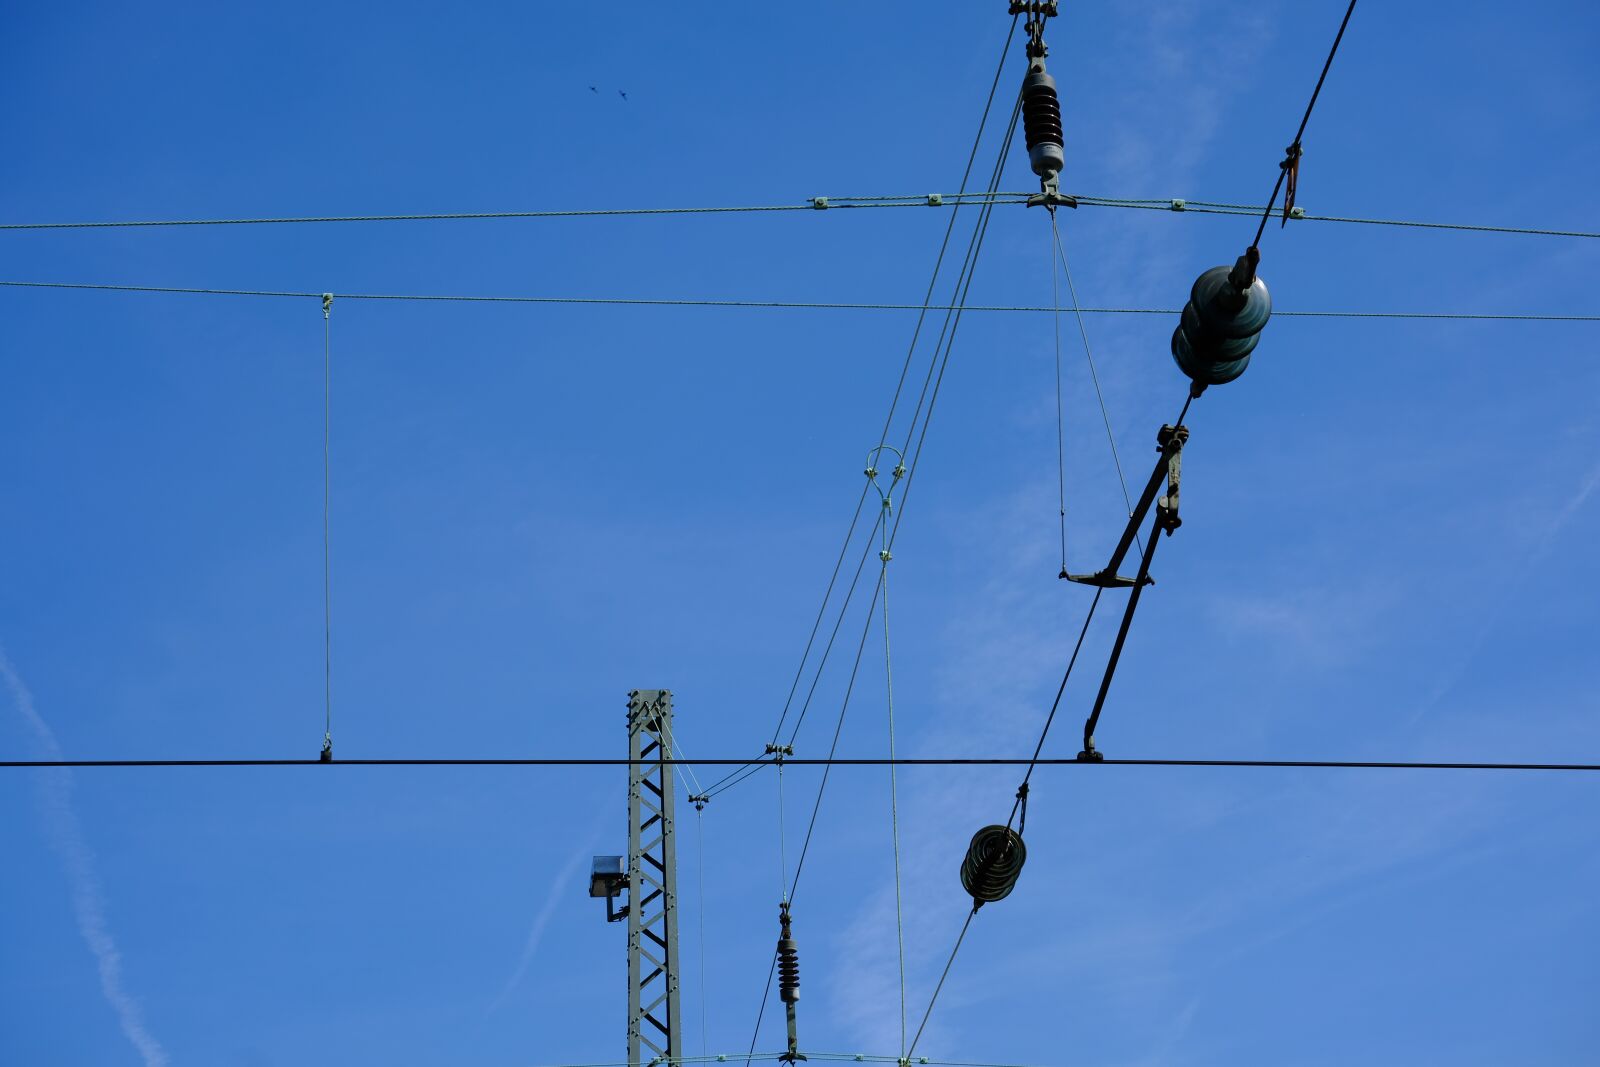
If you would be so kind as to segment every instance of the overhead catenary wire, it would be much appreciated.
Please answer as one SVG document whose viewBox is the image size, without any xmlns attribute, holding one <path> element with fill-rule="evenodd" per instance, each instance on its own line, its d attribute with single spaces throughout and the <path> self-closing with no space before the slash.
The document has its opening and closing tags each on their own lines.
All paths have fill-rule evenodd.
<svg viewBox="0 0 1600 1067">
<path fill-rule="evenodd" d="M 744 1053 L 661 1058 L 654 1061 L 657 1067 L 668 1067 L 672 1065 L 711 1063 L 747 1058 L 755 1060 L 780 1060 L 788 1056 L 787 1052 L 753 1052 L 748 1054 Z M 806 1059 L 830 1062 L 900 1063 L 903 1057 L 893 1055 L 852 1052 L 822 1052 L 807 1050 Z M 1008 1063 L 990 1063 L 975 1061 L 959 1061 L 918 1057 L 912 1062 L 923 1067 L 1040 1067 L 1036 1065 Z M 637 1067 L 625 1061 L 599 1063 L 575 1063 L 543 1064 L 536 1067 Z"/>
<path fill-rule="evenodd" d="M 946 308 L 947 313 L 934 346 L 934 350 L 908 429 L 904 445 L 899 451 L 902 456 L 910 449 L 912 438 L 917 437 L 916 451 L 912 455 L 902 496 L 902 510 L 895 514 L 884 551 L 892 550 L 904 511 L 903 504 L 910 487 L 932 410 L 950 353 L 963 304 L 954 302 Z M 822 669 L 847 612 L 855 589 L 872 546 L 870 538 L 865 541 L 855 575 L 842 603 L 833 631 L 814 675 L 811 687 L 790 737 L 791 748 L 820 681 Z M 981 211 L 956 281 L 956 297 L 964 301 L 971 284 L 971 272 L 986 233 L 989 215 L 987 209 Z M 836 744 L 860 661 L 877 596 L 875 592 L 873 605 L 869 605 L 861 643 L 856 654 L 834 738 Z M 1014 109 L 992 182 L 996 180 L 1016 125 L 1020 103 Z M 886 510 L 879 514 L 873 533 L 888 522 L 890 512 Z M 827 778 L 825 773 L 819 789 L 819 806 L 821 793 L 826 788 Z M 815 808 L 812 823 L 808 829 L 807 846 L 815 821 Z M 806 848 L 802 846 L 801 856 L 803 861 Z M 922 433 L 918 437 L 919 416 Z"/>
<path fill-rule="evenodd" d="M 840 606 L 821 655 L 814 667 L 811 682 L 786 746 L 792 749 L 820 684 L 822 674 L 847 615 L 854 593 L 862 575 L 873 544 L 871 537 L 877 533 L 885 518 L 880 512 L 863 546 L 858 563 Z M 749 761 L 710 788 L 707 795 L 714 797 L 738 785 L 775 761 L 768 756 L 754 761 Z"/>
<path fill-rule="evenodd" d="M 830 208 L 927 206 L 929 194 L 872 198 L 824 197 L 796 204 L 714 207 L 624 208 L 504 212 L 282 217 L 182 220 L 122 220 L 52 223 L 0 223 L 0 232 L 57 230 L 336 223 L 590 218 L 614 216 L 695 216 L 748 213 L 818 212 L 814 200 L 825 200 Z M 1453 222 L 1331 214 L 1313 214 L 1297 210 L 1289 216 L 1288 222 L 1314 222 L 1453 231 L 1468 233 L 1600 239 L 1600 232 L 1552 226 L 1522 226 L 1483 222 Z M 1214 201 L 1181 197 L 1129 198 L 1073 193 L 1077 206 L 1184 213 L 1259 216 L 1270 209 L 1265 205 Z M 965 207 L 991 201 L 998 206 L 1023 206 L 1033 194 L 1025 192 L 1001 192 L 990 198 L 988 194 L 959 192 L 954 194 L 930 194 L 940 201 L 932 206 Z"/>
<path fill-rule="evenodd" d="M 851 543 L 870 489 L 870 484 L 863 486 L 791 685 L 769 746 L 777 744 L 788 716 Z M 934 295 L 959 212 L 958 203 L 946 226 L 901 369 L 888 408 L 879 440 L 887 440 Z M 994 102 L 1017 21 L 1013 17 L 985 102 L 959 185 L 958 201 L 969 198 L 967 188 Z M 838 618 L 817 665 L 812 685 L 799 713 L 802 721 L 853 596 L 868 549 L 864 549 L 861 560 L 840 608 Z M 753 761 L 753 769 L 731 775 L 712 788 L 728 788 L 760 771 L 761 761 Z M 790 748 L 799 729 L 798 722 L 790 738 Z M 878 523 L 883 523 L 883 514 L 878 514 Z M 870 548 L 870 534 L 865 543 Z"/>
<path fill-rule="evenodd" d="M 1104 589 L 1097 588 L 1087 612 L 1056 695 L 1041 732 L 1005 826 L 1005 832 L 1009 834 L 1012 824 L 1016 819 L 1026 796 L 1034 769 L 1039 765 L 1041 752 L 1069 681 Z M 903 1058 L 911 1055 L 920 1039 L 971 924 L 980 907 L 978 900 L 974 899 L 973 907 L 969 910 L 952 947 L 910 1047 L 903 1054 Z"/>
<path fill-rule="evenodd" d="M 724 300 L 681 298 L 633 298 L 502 295 L 338 293 L 339 300 L 414 302 L 720 308 L 753 309 L 1017 313 L 1055 314 L 1058 309 L 1050 305 L 932 304 L 883 302 L 864 302 Z M 1273 318 L 1499 321 L 1600 322 L 1600 314 L 1557 313 L 1333 310 L 1274 310 Z M 306 299 L 320 300 L 324 294 L 310 291 L 263 290 L 0 280 L 0 288 L 47 289 L 106 292 Z M 1181 313 L 1181 309 L 1160 307 L 1087 306 L 1076 309 L 1083 315 L 1148 315 L 1169 316 Z"/>
<path fill-rule="evenodd" d="M 980 194 L 957 193 L 953 194 L 932 193 L 884 196 L 818 196 L 803 202 L 782 204 L 672 207 L 620 207 L 593 209 L 559 209 L 516 211 L 241 217 L 189 219 L 159 219 L 0 223 L 0 231 L 32 231 L 286 225 L 394 222 L 516 220 L 642 216 L 700 215 L 790 212 L 813 212 L 850 209 L 960 206 L 978 196 L 1023 204 L 1028 194 L 999 192 Z"/>
<path fill-rule="evenodd" d="M 906 438 L 906 447 L 899 450 L 903 457 L 910 448 L 912 438 L 916 437 L 916 446 L 905 466 L 907 471 L 899 509 L 892 524 L 887 523 L 887 508 L 881 521 L 889 526 L 884 553 L 892 551 L 905 511 L 905 503 L 918 468 L 918 462 L 952 350 L 963 304 L 971 286 L 973 271 L 987 231 L 991 208 L 985 206 L 981 211 L 955 284 L 959 299 L 945 317 Z M 829 753 L 830 758 L 836 751 L 871 625 L 878 595 L 875 589 L 845 690 Z M 825 766 L 791 888 L 798 883 L 815 829 L 831 766 Z M 1020 94 L 1011 115 L 990 182 L 991 188 L 997 186 L 1016 128 L 1021 106 Z M 920 433 L 917 419 L 921 415 Z"/>
<path fill-rule="evenodd" d="M 896 770 L 892 761 L 889 766 L 889 798 L 896 924 L 900 1036 L 900 1049 L 903 1057 L 906 1049 L 906 980 L 902 882 Z M 896 755 L 893 676 L 890 628 L 889 564 L 893 556 L 889 546 L 887 523 L 880 523 L 881 544 L 880 557 L 880 580 L 886 693 L 888 752 L 891 761 Z M 880 490 L 883 511 L 887 513 L 892 509 L 894 488 L 905 472 L 898 454 L 889 490 Z M 877 466 L 877 458 L 869 462 L 868 471 L 874 471 Z M 876 486 L 876 474 L 869 473 L 870 484 Z M 875 455 L 880 457 L 885 446 L 880 446 Z"/>
<path fill-rule="evenodd" d="M 1155 767 L 1398 770 L 1525 771 L 1600 771 L 1600 763 L 1547 761 L 1537 762 L 1206 758 L 1109 758 L 1093 761 L 1064 758 L 1018 756 L 1014 757 L 896 757 L 892 762 L 895 767 L 1014 766 L 1061 767 L 1091 767 L 1104 766 Z M 689 761 L 595 757 L 382 757 L 337 760 L 330 762 L 304 758 L 161 758 L 0 760 L 0 768 L 23 769 L 64 768 L 86 769 L 106 768 L 341 767 L 602 767 L 670 765 Z M 846 767 L 884 767 L 892 763 L 887 757 L 785 758 L 793 766 Z M 747 762 L 740 758 L 697 758 L 693 762 L 700 766 L 736 766 Z"/>
<path fill-rule="evenodd" d="M 1286 221 L 1296 196 L 1299 160 L 1302 153 L 1302 138 L 1356 4 L 1357 0 L 1350 1 L 1292 143 L 1288 146 L 1278 177 L 1261 218 L 1255 235 L 1239 264 L 1250 271 L 1250 284 L 1254 283 L 1254 269 L 1259 257 L 1258 246 L 1280 190 L 1287 180 L 1288 190 L 1286 194 L 1284 215 Z M 1158 518 L 1157 525 L 1150 530 L 1151 544 L 1143 549 L 1140 568 L 1134 582 L 1128 606 L 1111 653 L 1111 658 L 1092 713 L 1084 731 L 1085 750 L 1080 756 L 1095 756 L 1093 741 L 1094 724 L 1098 716 L 1141 591 L 1161 532 L 1161 524 Z M 973 920 L 985 899 L 995 898 L 981 895 L 983 889 L 967 884 L 973 895 L 973 904 L 955 941 L 911 1046 L 905 1055 L 913 1052 L 930 1018 L 938 997 Z M 1077 654 L 1102 591 L 1098 589 L 1086 617 L 1083 631 L 1065 672 L 1055 701 L 1043 727 L 1035 753 L 1037 760 L 1077 658 Z M 1011 821 L 1016 819 L 1019 810 L 1025 813 L 1029 784 L 1036 763 L 1031 763 L 1017 792 L 1011 815 L 1001 835 L 1001 839 L 1011 839 Z M 1056 247 L 1066 268 L 1065 255 L 1057 232 Z M 1002 855 L 1011 855 L 1012 847 L 1009 842 L 1003 846 Z M 1023 855 L 1015 855 L 1015 870 L 1019 872 Z M 1019 834 L 1014 840 L 1016 849 L 1023 848 Z M 1010 891 L 1008 884 L 999 895 L 1003 896 Z M 977 849 L 979 838 L 974 837 L 973 849 Z M 1130 503 L 1129 511 L 1131 524 L 1133 511 Z M 1165 530 L 1170 534 L 1173 527 L 1169 525 Z M 965 867 L 962 881 L 967 882 Z M 1193 390 L 1190 398 L 1198 394 L 1198 390 Z M 1182 433 L 1181 424 L 1174 433 Z M 1087 334 L 1083 337 L 1087 351 Z M 1084 762 L 1094 762 L 1086 757 Z"/>
<path fill-rule="evenodd" d="M 993 202 L 982 205 L 955 283 L 955 307 L 946 312 L 919 395 L 909 421 L 905 445 L 898 449 L 898 469 L 907 466 L 906 459 L 913 436 L 917 437 L 916 451 L 910 453 L 910 461 L 901 495 L 901 508 L 890 527 L 888 507 L 883 508 L 876 525 L 888 528 L 881 551 L 885 561 L 889 557 L 904 516 L 904 505 L 911 487 L 960 320 L 959 305 L 966 303 L 974 269 L 993 210 Z M 873 610 L 882 587 L 875 588 L 841 703 L 828 756 L 835 755 L 872 622 Z M 802 873 L 830 777 L 831 767 L 824 767 L 791 887 L 791 900 Z M 980 143 L 1019 18 L 1014 15 L 1003 46 L 967 168 L 968 175 Z M 997 190 L 1021 111 L 1022 95 L 1018 92 L 988 185 L 990 192 Z M 776 964 L 775 957 L 764 990 L 750 1045 L 753 1050 L 757 1042 Z M 887 445 L 887 422 L 884 437 L 880 439 L 880 450 Z M 930 295 L 939 276 L 936 269 L 929 290 Z M 917 331 L 921 330 L 924 311 L 919 317 Z M 942 263 L 945 249 L 942 245 L 938 260 Z M 916 430 L 921 416 L 921 434 Z M 848 599 L 839 617 L 848 609 Z M 906 368 L 912 358 L 908 352 Z M 901 389 L 897 385 L 896 402 Z M 872 477 L 870 465 L 866 476 Z"/>
<path fill-rule="evenodd" d="M 1286 205 L 1294 200 L 1294 182 L 1297 172 L 1303 137 L 1358 0 L 1350 1 L 1331 46 L 1293 140 L 1286 150 L 1286 156 L 1279 167 L 1279 173 L 1250 247 L 1255 248 L 1259 246 L 1267 222 L 1286 179 L 1290 180 L 1290 191 Z"/>
<path fill-rule="evenodd" d="M 1288 222 L 1322 222 L 1479 233 L 1600 239 L 1600 232 L 1488 224 L 1443 222 L 1309 213 L 1297 208 L 1289 216 Z M 1181 214 L 1205 214 L 1258 216 L 1268 209 L 1264 205 L 1228 203 L 1180 198 L 1160 198 L 1130 199 L 1086 196 L 1077 196 L 1078 206 L 1157 211 Z"/>
</svg>

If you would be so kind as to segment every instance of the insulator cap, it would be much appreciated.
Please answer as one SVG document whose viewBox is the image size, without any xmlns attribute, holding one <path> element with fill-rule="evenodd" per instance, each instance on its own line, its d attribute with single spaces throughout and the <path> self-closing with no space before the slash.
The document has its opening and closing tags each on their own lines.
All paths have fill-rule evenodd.
<svg viewBox="0 0 1600 1067">
<path fill-rule="evenodd" d="M 997 902 L 1011 893 L 1019 877 L 1026 858 L 1026 849 L 1020 834 L 1006 826 L 990 825 L 979 830 L 973 837 L 960 871 L 962 885 L 976 904 Z"/>
<path fill-rule="evenodd" d="M 1172 339 L 1172 354 L 1179 368 L 1198 385 L 1224 384 L 1238 378 L 1248 366 L 1250 357 L 1271 314 L 1271 300 L 1265 281 L 1253 276 L 1248 287 L 1241 289 L 1234 282 L 1239 267 L 1218 266 L 1205 271 L 1195 282 Z"/>
<path fill-rule="evenodd" d="M 1048 179 L 1059 173 L 1064 167 L 1064 142 L 1060 108 L 1054 79 L 1042 70 L 1035 70 L 1025 78 L 1022 90 L 1023 122 L 1031 169 L 1041 178 Z"/>
</svg>

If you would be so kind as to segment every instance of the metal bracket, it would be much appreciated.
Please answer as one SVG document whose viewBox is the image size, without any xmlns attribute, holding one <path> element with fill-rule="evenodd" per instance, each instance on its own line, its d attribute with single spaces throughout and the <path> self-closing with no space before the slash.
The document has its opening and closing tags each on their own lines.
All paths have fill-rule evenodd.
<svg viewBox="0 0 1600 1067">
<path fill-rule="evenodd" d="M 1087 574 L 1071 574 L 1064 572 L 1059 577 L 1075 583 L 1104 589 L 1113 588 L 1130 588 L 1136 584 L 1135 578 L 1103 571 Z M 1156 581 L 1147 575 L 1144 580 L 1143 585 L 1153 585 Z"/>
<path fill-rule="evenodd" d="M 1026 207 L 1043 206 L 1053 208 L 1057 206 L 1063 206 L 1074 208 L 1079 207 L 1077 198 L 1071 195 L 1059 193 L 1055 188 L 1051 188 L 1029 197 L 1026 203 Z"/>
<path fill-rule="evenodd" d="M 1163 425 L 1157 433 L 1157 446 L 1160 454 L 1150 478 L 1129 517 L 1128 524 L 1107 565 L 1091 574 L 1061 574 L 1066 580 L 1099 588 L 1138 588 L 1155 584 L 1145 568 L 1138 577 L 1129 578 L 1117 572 L 1134 540 L 1136 532 L 1153 505 L 1157 505 L 1156 529 L 1171 532 L 1181 524 L 1177 517 L 1178 481 L 1181 465 L 1181 451 L 1188 438 L 1188 429 L 1183 426 Z M 1167 494 L 1156 501 L 1164 479 L 1167 484 Z"/>
<path fill-rule="evenodd" d="M 1048 54 L 1048 49 L 1043 40 L 1043 31 L 1045 20 L 1058 14 L 1058 0 L 1012 0 L 1007 13 L 1014 15 L 1027 15 L 1025 27 L 1028 36 L 1026 54 L 1031 59 L 1042 59 Z"/>
<path fill-rule="evenodd" d="M 1084 747 L 1076 757 L 1079 762 L 1098 762 L 1104 759 L 1094 745 L 1094 733 L 1102 711 L 1144 586 L 1150 584 L 1149 573 L 1156 548 L 1163 532 L 1170 536 L 1181 524 L 1178 512 L 1182 451 L 1190 433 L 1181 423 L 1177 425 L 1163 425 L 1158 432 L 1157 444 L 1160 457 L 1107 567 L 1096 575 L 1067 577 L 1104 588 L 1124 584 L 1131 586 L 1131 591 L 1092 710 L 1084 726 Z M 1153 505 L 1155 513 L 1142 554 L 1136 577 L 1130 580 L 1115 574 L 1141 524 Z M 1166 484 L 1166 493 L 1157 499 L 1163 480 Z"/>
</svg>

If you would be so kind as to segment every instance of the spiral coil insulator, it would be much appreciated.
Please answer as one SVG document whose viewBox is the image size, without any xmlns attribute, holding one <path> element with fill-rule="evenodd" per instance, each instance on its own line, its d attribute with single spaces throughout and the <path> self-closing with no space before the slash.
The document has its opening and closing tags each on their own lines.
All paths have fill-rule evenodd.
<svg viewBox="0 0 1600 1067">
<path fill-rule="evenodd" d="M 1060 173 L 1064 165 L 1064 142 L 1060 106 L 1053 78 L 1041 69 L 1034 69 L 1025 79 L 1022 91 L 1022 107 L 1025 136 L 1031 167 L 1035 174 L 1046 180 Z"/>
<path fill-rule="evenodd" d="M 1200 387 L 1231 382 L 1243 373 L 1271 312 L 1271 299 L 1264 281 L 1254 276 L 1254 262 L 1243 259 L 1232 268 L 1220 265 L 1204 272 L 1196 281 L 1172 339 L 1172 354 L 1179 368 Z"/>
<path fill-rule="evenodd" d="M 791 935 L 789 914 L 785 905 L 780 912 L 781 926 L 781 934 L 777 946 L 777 962 L 781 1002 L 791 1004 L 796 1003 L 800 997 L 800 985 L 797 943 Z"/>
<path fill-rule="evenodd" d="M 1026 849 L 1021 835 L 1007 826 L 989 825 L 974 833 L 960 871 L 962 885 L 977 905 L 999 901 L 1012 893 L 1026 859 Z"/>
</svg>

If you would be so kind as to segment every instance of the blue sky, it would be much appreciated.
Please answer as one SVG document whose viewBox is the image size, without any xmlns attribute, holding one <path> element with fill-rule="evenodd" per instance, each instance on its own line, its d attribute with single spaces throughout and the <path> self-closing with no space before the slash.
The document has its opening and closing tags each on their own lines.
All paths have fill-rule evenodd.
<svg viewBox="0 0 1600 1067">
<path fill-rule="evenodd" d="M 915 321 L 908 313 L 342 303 L 333 308 L 334 733 L 340 756 L 624 755 L 627 690 L 671 687 L 690 756 L 744 756 L 771 736 Z M 955 189 L 1008 21 L 999 2 L 920 6 L 548 5 L 223 7 L 14 4 L 0 47 L 4 221 L 752 204 Z M 1098 736 L 1111 756 L 1593 761 L 1600 752 L 1594 685 L 1600 442 L 1594 324 L 1283 319 L 1270 323 L 1250 372 L 1192 409 L 1181 531 L 1163 547 Z M 624 775 L 619 770 L 312 769 L 12 772 L 0 776 L 0 1063 L 527 1065 L 614 1060 L 624 1054 L 625 945 L 583 890 L 587 856 L 624 848 Z M 1595 784 L 1580 777 L 1109 768 L 1039 772 L 1028 817 L 1029 864 L 1013 897 L 980 913 L 918 1051 L 939 1058 L 1039 1064 L 1583 1063 L 1600 1041 Z M 311 757 L 322 739 L 321 315 L 314 301 L 6 290 L 0 291 L 0 749 L 26 757 Z M 0 234 L 5 279 L 290 290 L 917 302 L 948 215 L 917 211 Z M 1049 315 L 970 314 L 963 323 L 892 564 L 896 742 L 904 755 L 1025 754 L 1036 736 L 1087 599 L 1058 581 L 1053 334 Z M 1309 212 L 1594 230 L 1597 11 L 1556 3 L 1360 6 L 1307 136 L 1300 199 Z M 1344 5 L 1069 5 L 1048 31 L 1067 129 L 1065 188 L 1086 194 L 1257 202 L 1266 194 Z M 1267 232 L 1262 269 L 1280 309 L 1595 313 L 1593 242 L 1303 223 Z M 812 1050 L 894 1054 L 900 1037 L 886 772 L 836 772 L 794 907 L 805 978 L 801 1037 Z M 776 783 L 761 775 L 681 821 L 686 1052 L 746 1048 L 776 930 L 779 851 Z M 966 907 L 955 874 L 970 833 L 1008 811 L 1016 772 L 900 773 L 909 1004 L 923 1007 Z M 1177 307 L 1196 274 L 1243 249 L 1246 219 L 1082 208 L 1061 218 L 1084 304 Z M 1166 351 L 1173 318 L 1092 316 L 1087 324 L 1125 464 L 1137 479 L 1184 386 Z M 1062 321 L 1072 567 L 1090 569 L 1116 537 L 1121 498 L 1073 323 Z M 1036 211 L 997 211 L 970 298 L 1000 304 L 1050 302 L 1048 226 Z M 885 752 L 887 709 L 874 632 L 840 741 L 844 754 Z M 1070 756 L 1115 625 L 1099 617 L 1046 753 Z M 836 656 L 797 743 L 800 756 L 824 753 L 848 672 Z M 818 776 L 796 767 L 785 780 L 790 853 Z M 1018 147 L 1003 185 L 1031 185 Z"/>
</svg>

